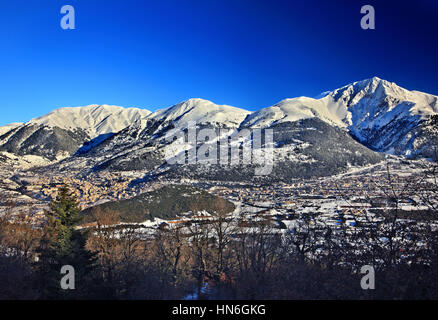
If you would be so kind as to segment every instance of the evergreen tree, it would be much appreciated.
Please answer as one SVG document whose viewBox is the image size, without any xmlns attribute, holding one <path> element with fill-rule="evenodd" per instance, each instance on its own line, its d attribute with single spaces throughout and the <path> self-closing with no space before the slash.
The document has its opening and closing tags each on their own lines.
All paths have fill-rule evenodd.
<svg viewBox="0 0 438 320">
<path fill-rule="evenodd" d="M 66 186 L 62 186 L 59 190 L 56 199 L 52 201 L 46 214 L 48 222 L 45 228 L 45 236 L 38 251 L 40 253 L 37 267 L 42 281 L 41 285 L 43 289 L 42 298 L 47 299 L 85 298 L 89 291 L 89 275 L 93 268 L 95 259 L 95 254 L 86 249 L 87 233 L 76 228 L 78 224 L 82 219 L 81 210 L 77 198 Z M 61 288 L 60 281 L 63 276 L 60 272 L 63 265 L 69 265 L 73 266 L 75 273 L 75 290 L 66 290 Z"/>
</svg>

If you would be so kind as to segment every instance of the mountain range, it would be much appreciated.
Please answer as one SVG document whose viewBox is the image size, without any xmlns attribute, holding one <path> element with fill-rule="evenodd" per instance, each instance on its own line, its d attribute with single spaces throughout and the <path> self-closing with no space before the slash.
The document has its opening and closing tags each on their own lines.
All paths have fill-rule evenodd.
<svg viewBox="0 0 438 320">
<path fill-rule="evenodd" d="M 166 134 L 175 129 L 184 131 L 189 123 L 195 122 L 198 128 L 226 129 L 232 131 L 243 129 L 273 129 L 274 170 L 270 178 L 278 180 L 335 174 L 346 170 L 350 167 L 371 164 L 382 160 L 385 153 L 412 158 L 422 157 L 436 159 L 436 147 L 438 143 L 438 97 L 430 94 L 404 89 L 391 82 L 375 77 L 352 83 L 338 89 L 324 93 L 317 98 L 301 97 L 286 99 L 272 106 L 252 112 L 227 105 L 217 105 L 204 99 L 190 99 L 165 109 L 152 112 L 144 109 L 99 105 L 71 108 L 61 108 L 25 123 L 16 123 L 0 128 L 0 150 L 20 156 L 33 155 L 46 158 L 54 163 L 55 169 L 78 168 L 85 174 L 94 171 L 108 170 L 125 171 L 140 170 L 146 172 L 145 180 L 158 176 L 239 180 L 247 180 L 252 166 L 236 166 L 232 168 L 222 164 L 202 166 L 188 164 L 176 166 L 167 163 L 169 150 L 184 151 L 176 148 L 174 143 L 165 139 Z"/>
</svg>

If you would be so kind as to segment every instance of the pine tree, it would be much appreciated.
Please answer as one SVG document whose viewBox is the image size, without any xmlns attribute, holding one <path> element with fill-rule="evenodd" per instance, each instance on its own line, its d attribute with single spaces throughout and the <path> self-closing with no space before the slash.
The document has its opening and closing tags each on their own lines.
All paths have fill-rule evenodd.
<svg viewBox="0 0 438 320">
<path fill-rule="evenodd" d="M 45 228 L 45 236 L 39 249 L 39 260 L 37 266 L 39 270 L 43 289 L 42 298 L 49 299 L 78 298 L 85 298 L 84 294 L 88 292 L 87 288 L 89 275 L 93 268 L 95 259 L 95 255 L 86 249 L 87 233 L 76 228 L 78 223 L 82 220 L 81 211 L 77 198 L 66 186 L 62 186 L 59 190 L 56 199 L 52 201 L 46 214 L 48 222 Z M 65 290 L 61 288 L 60 281 L 63 275 L 59 272 L 64 265 L 70 265 L 74 267 L 75 273 L 75 290 Z"/>
</svg>

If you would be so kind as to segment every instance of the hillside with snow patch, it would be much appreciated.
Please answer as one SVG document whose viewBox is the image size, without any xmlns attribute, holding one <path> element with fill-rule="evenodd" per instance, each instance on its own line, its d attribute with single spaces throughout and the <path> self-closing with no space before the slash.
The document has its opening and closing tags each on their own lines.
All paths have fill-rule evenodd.
<svg viewBox="0 0 438 320">
<path fill-rule="evenodd" d="M 57 109 L 41 117 L 33 119 L 26 123 L 0 127 L 0 150 L 20 155 L 32 154 L 53 160 L 78 153 L 83 155 L 117 159 L 117 162 L 132 163 L 132 154 L 136 154 L 133 168 L 142 165 L 149 167 L 148 160 L 140 160 L 143 148 L 157 152 L 168 146 L 163 137 L 173 128 L 183 128 L 192 121 L 200 127 L 207 126 L 215 128 L 274 128 L 284 124 L 293 124 L 304 120 L 317 119 L 346 132 L 367 147 L 376 151 L 409 157 L 424 157 L 433 158 L 438 141 L 438 97 L 430 94 L 404 89 L 391 82 L 375 77 L 355 82 L 321 95 L 317 99 L 305 97 L 286 99 L 272 106 L 252 112 L 227 105 L 218 105 L 205 99 L 191 99 L 152 113 L 147 110 L 104 105 L 91 105 L 83 107 Z"/>
</svg>

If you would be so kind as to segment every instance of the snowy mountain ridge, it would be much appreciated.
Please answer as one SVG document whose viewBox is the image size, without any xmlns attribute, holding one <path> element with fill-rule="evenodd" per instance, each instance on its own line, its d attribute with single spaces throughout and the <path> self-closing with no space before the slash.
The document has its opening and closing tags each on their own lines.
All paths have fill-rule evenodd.
<svg viewBox="0 0 438 320">
<path fill-rule="evenodd" d="M 273 106 L 254 112 L 242 123 L 243 126 L 254 127 L 268 127 L 274 124 L 288 122 L 294 122 L 299 120 L 312 118 L 316 117 L 332 125 L 342 127 L 346 127 L 344 120 L 348 115 L 347 110 L 342 103 L 335 102 L 331 96 L 327 96 L 320 99 L 315 99 L 307 97 L 301 97 L 283 100 Z"/>
<path fill-rule="evenodd" d="M 189 122 L 195 122 L 198 124 L 210 124 L 231 127 L 238 127 L 240 124 L 251 112 L 246 110 L 226 105 L 217 105 L 210 101 L 198 98 L 193 98 L 177 104 L 171 107 L 157 111 L 149 115 L 146 119 L 152 119 L 157 121 L 172 122 L 177 127 L 185 125 Z"/>
<path fill-rule="evenodd" d="M 325 92 L 317 98 L 301 97 L 285 99 L 272 106 L 253 112 L 227 105 L 217 105 L 210 101 L 197 98 L 184 101 L 170 107 L 153 112 L 144 109 L 119 107 L 106 105 L 91 105 L 83 107 L 57 109 L 43 116 L 33 119 L 26 123 L 0 127 L 0 150 L 20 154 L 34 154 L 56 158 L 59 152 L 75 153 L 84 143 L 88 143 L 84 150 L 90 150 L 113 135 L 124 130 L 138 138 L 145 136 L 152 140 L 154 134 L 166 131 L 170 127 L 184 127 L 189 122 L 227 128 L 252 127 L 266 128 L 299 121 L 316 118 L 330 125 L 349 132 L 364 145 L 378 151 L 408 156 L 420 155 L 430 157 L 430 146 L 438 145 L 438 128 L 436 118 L 438 114 L 438 97 L 426 93 L 404 89 L 391 82 L 374 77 L 369 79 L 355 82 L 329 92 Z"/>
<path fill-rule="evenodd" d="M 10 123 L 12 124 L 8 124 L 4 126 L 0 126 L 0 136 L 17 127 L 23 124 L 24 123 Z"/>
<path fill-rule="evenodd" d="M 89 105 L 81 107 L 68 107 L 57 109 L 43 116 L 33 119 L 26 123 L 28 125 L 45 125 L 53 127 L 57 127 L 68 130 L 72 130 L 79 128 L 85 131 L 92 138 L 102 134 L 113 132 L 118 132 L 137 120 L 147 116 L 152 113 L 146 109 L 132 108 L 126 108 L 118 106 L 104 105 Z"/>
<path fill-rule="evenodd" d="M 437 126 L 430 122 L 438 113 L 438 97 L 433 95 L 417 91 L 410 91 L 400 87 L 394 83 L 374 77 L 374 78 L 356 82 L 333 91 L 329 96 L 344 105 L 349 115 L 347 123 L 349 131 L 363 143 L 376 150 L 389 153 L 408 156 L 419 154 L 426 156 L 431 156 L 427 150 L 429 146 L 434 146 L 438 136 Z"/>
</svg>

